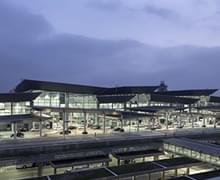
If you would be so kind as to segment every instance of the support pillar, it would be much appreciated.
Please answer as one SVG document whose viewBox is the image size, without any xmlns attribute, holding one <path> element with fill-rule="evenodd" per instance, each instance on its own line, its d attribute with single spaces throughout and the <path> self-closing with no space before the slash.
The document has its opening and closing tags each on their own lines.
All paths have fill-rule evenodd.
<svg viewBox="0 0 220 180">
<path fill-rule="evenodd" d="M 103 125 L 103 134 L 107 133 L 106 132 L 106 116 L 104 112 Z"/>
<path fill-rule="evenodd" d="M 165 180 L 165 171 L 163 169 L 161 176 L 161 180 Z"/>
<path fill-rule="evenodd" d="M 129 134 L 131 131 L 131 123 L 132 123 L 130 118 L 129 121 Z"/>
<path fill-rule="evenodd" d="M 205 117 L 203 117 L 203 125 L 201 126 L 206 127 L 206 124 Z"/>
<path fill-rule="evenodd" d="M 152 118 L 152 127 L 154 130 L 155 124 L 155 118 Z"/>
<path fill-rule="evenodd" d="M 192 128 L 194 128 L 194 118 L 192 114 L 192 108 L 190 103 L 189 108 L 189 113 L 190 115 Z"/>
<path fill-rule="evenodd" d="M 97 122 L 96 123 L 97 127 L 100 127 L 100 118 L 98 114 L 97 115 L 97 120 L 96 118 Z M 97 104 L 97 108 L 99 111 L 100 107 L 100 104 L 98 102 Z"/>
<path fill-rule="evenodd" d="M 57 168 L 54 168 L 54 175 L 58 174 L 57 173 Z"/>
<path fill-rule="evenodd" d="M 37 173 L 38 177 L 41 177 L 43 173 L 43 163 L 40 163 L 39 162 L 37 171 L 38 175 Z"/>
<path fill-rule="evenodd" d="M 168 130 L 169 129 L 168 124 L 168 118 L 169 116 L 167 112 L 166 114 L 166 129 Z"/>
<path fill-rule="evenodd" d="M 121 127 L 119 128 L 123 129 L 123 118 L 121 118 L 120 121 L 120 125 Z"/>
<path fill-rule="evenodd" d="M 193 116 L 191 116 L 192 126 L 193 129 L 194 127 L 194 120 Z"/>
<path fill-rule="evenodd" d="M 69 113 L 65 112 L 65 129 L 68 130 L 69 117 Z"/>
<path fill-rule="evenodd" d="M 186 170 L 186 174 L 189 175 L 190 173 L 190 168 L 187 168 Z"/>
<path fill-rule="evenodd" d="M 13 139 L 16 139 L 17 137 L 17 122 L 12 122 L 13 129 L 13 133 L 14 135 Z M 11 115 L 15 114 L 13 112 L 13 107 L 14 105 L 11 101 L 11 107 L 10 112 L 11 110 Z"/>
<path fill-rule="evenodd" d="M 175 174 L 174 174 L 176 178 L 178 175 L 178 169 L 176 167 L 175 172 Z"/>
<path fill-rule="evenodd" d="M 157 155 L 154 156 L 154 161 L 157 161 L 159 158 L 159 156 Z"/>
<path fill-rule="evenodd" d="M 69 114 L 66 110 L 64 113 L 65 113 L 65 117 L 64 115 L 65 119 L 65 130 L 68 130 L 68 126 Z M 65 93 L 65 108 L 69 108 L 69 93 Z"/>
<path fill-rule="evenodd" d="M 87 129 L 87 115 L 85 111 L 84 114 L 84 129 L 83 134 L 88 134 Z"/>
<path fill-rule="evenodd" d="M 40 111 L 40 122 L 39 126 L 40 132 L 39 130 L 40 136 L 41 138 L 42 136 L 42 111 Z"/>
<path fill-rule="evenodd" d="M 120 166 L 120 159 L 118 159 L 117 162 L 118 166 Z"/>
<path fill-rule="evenodd" d="M 140 120 L 138 118 L 137 120 L 137 132 L 139 132 L 140 124 Z"/>
<path fill-rule="evenodd" d="M 147 179 L 151 180 L 151 173 L 149 173 L 149 178 Z"/>
<path fill-rule="evenodd" d="M 12 124 L 14 137 L 12 138 L 16 139 L 17 137 L 17 122 L 13 122 Z"/>
<path fill-rule="evenodd" d="M 65 116 L 66 114 L 64 110 L 63 113 L 63 119 L 62 117 L 63 121 L 63 134 L 64 140 L 66 135 L 65 133 L 66 127 L 65 128 L 66 125 L 65 118 L 66 120 Z"/>
<path fill-rule="evenodd" d="M 214 128 L 216 128 L 216 116 L 214 119 Z"/>
<path fill-rule="evenodd" d="M 106 162 L 105 165 L 106 166 L 108 167 L 109 166 L 109 162 Z"/>
</svg>

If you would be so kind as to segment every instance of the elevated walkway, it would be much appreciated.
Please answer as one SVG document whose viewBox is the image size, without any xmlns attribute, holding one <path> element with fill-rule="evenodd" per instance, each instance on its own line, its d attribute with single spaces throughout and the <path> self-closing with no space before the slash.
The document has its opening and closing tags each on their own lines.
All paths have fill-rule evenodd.
<svg viewBox="0 0 220 180">
<path fill-rule="evenodd" d="M 175 178 L 168 179 L 171 180 L 219 180 L 220 178 L 220 170 L 216 170 L 218 171 L 213 171 L 201 173 L 196 174 L 192 175 L 183 176 Z"/>
<path fill-rule="evenodd" d="M 191 139 L 185 138 L 178 138 L 180 139 L 174 138 L 170 138 L 172 139 L 168 139 L 164 140 L 164 150 L 170 152 L 199 160 L 205 162 L 212 164 L 216 166 L 220 166 L 220 145 L 216 145 L 208 143 L 203 142 L 199 142 Z"/>
<path fill-rule="evenodd" d="M 113 153 L 113 156 L 118 159 L 121 160 L 132 160 L 138 158 L 142 158 L 146 157 L 155 156 L 163 155 L 163 152 L 158 150 L 151 150 L 153 149 L 149 150 L 135 151 L 134 151 L 119 153 Z"/>
<path fill-rule="evenodd" d="M 148 150 L 131 151 L 126 152 L 114 153 L 111 154 L 117 159 L 118 163 L 119 166 L 121 163 L 121 161 L 125 161 L 126 163 L 126 161 L 130 163 L 130 162 L 134 162 L 134 160 L 139 158 L 143 158 L 143 162 L 144 162 L 146 157 L 150 157 L 153 156 L 154 158 L 154 160 L 158 160 L 158 158 L 159 156 L 164 154 L 163 152 L 155 149 L 150 149 Z"/>
<path fill-rule="evenodd" d="M 54 169 L 54 174 L 56 174 L 58 168 L 70 167 L 74 168 L 74 166 L 85 165 L 87 165 L 89 167 L 90 164 L 102 163 L 102 165 L 104 165 L 108 166 L 108 164 L 111 160 L 108 155 L 98 155 L 96 156 L 80 157 L 76 158 L 60 160 L 53 161 L 50 163 L 51 165 Z"/>
<path fill-rule="evenodd" d="M 151 180 L 151 174 L 156 172 L 160 173 L 161 171 L 161 179 L 165 179 L 165 171 L 166 171 L 179 168 L 185 168 L 199 165 L 203 162 L 197 160 L 184 157 L 180 157 L 178 158 L 168 159 L 150 162 L 139 163 L 126 165 L 110 167 L 105 167 L 93 169 L 88 169 L 76 171 L 74 171 L 71 173 L 56 175 L 52 175 L 48 177 L 47 178 L 51 180 L 64 180 L 62 179 L 69 180 L 82 180 L 107 179 L 116 179 L 130 177 L 135 177 L 141 175 L 147 175 Z M 46 177 L 42 177 L 42 180 L 44 178 Z"/>
</svg>

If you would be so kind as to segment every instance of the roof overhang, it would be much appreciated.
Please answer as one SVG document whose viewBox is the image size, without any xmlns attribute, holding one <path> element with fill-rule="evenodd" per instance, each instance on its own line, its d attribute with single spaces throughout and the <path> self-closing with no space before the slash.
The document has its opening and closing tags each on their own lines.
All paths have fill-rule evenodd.
<svg viewBox="0 0 220 180">
<path fill-rule="evenodd" d="M 39 93 L 1 93 L 0 96 L 0 102 L 26 102 L 31 101 L 38 97 L 41 94 Z"/>
</svg>

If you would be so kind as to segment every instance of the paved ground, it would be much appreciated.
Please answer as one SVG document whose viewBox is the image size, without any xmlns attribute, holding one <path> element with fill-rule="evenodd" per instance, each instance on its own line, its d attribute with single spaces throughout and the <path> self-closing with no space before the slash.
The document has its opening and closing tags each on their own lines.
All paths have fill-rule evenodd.
<svg viewBox="0 0 220 180">
<path fill-rule="evenodd" d="M 131 133 L 126 133 L 116 132 L 109 134 L 99 134 L 93 135 L 95 134 L 89 135 L 91 134 L 85 135 L 66 135 L 65 138 L 63 136 L 47 137 L 39 137 L 24 139 L 9 139 L 5 140 L 5 139 L 0 140 L 0 144 L 1 148 L 2 149 L 6 148 L 7 149 L 18 147 L 24 148 L 26 146 L 37 146 L 41 145 L 58 144 L 64 144 L 69 142 L 74 143 L 78 143 L 78 144 L 90 141 L 105 141 L 116 140 L 118 141 L 126 139 L 129 140 L 135 139 L 152 138 L 174 137 L 190 135 L 196 135 L 201 134 L 206 135 L 215 133 L 219 133 L 220 135 L 220 129 L 218 128 L 190 128 L 186 129 L 178 129 L 162 130 L 152 131 L 148 130 L 139 132 Z"/>
<path fill-rule="evenodd" d="M 137 125 L 133 126 L 125 126 L 123 127 L 126 133 L 146 132 L 151 131 L 145 126 L 141 125 L 140 124 L 139 129 Z M 48 129 L 44 128 L 42 131 L 42 135 L 46 137 L 61 137 L 64 135 L 60 135 L 60 132 L 62 132 L 62 129 L 57 129 L 59 130 L 53 129 Z M 27 131 L 29 132 L 24 132 L 24 139 L 29 139 L 38 138 L 40 137 L 40 133 L 38 132 L 33 132 Z M 3 140 L 11 139 L 10 135 L 14 133 L 10 131 L 0 131 L 0 141 Z M 100 135 L 104 134 L 104 133 L 103 129 L 97 129 L 87 128 L 88 134 L 91 135 Z M 74 130 L 71 130 L 71 134 L 67 136 L 78 136 L 82 135 L 83 130 L 85 130 L 81 126 Z M 105 134 L 109 134 L 118 133 L 114 131 L 114 130 L 107 127 L 106 130 Z M 189 123 L 185 125 L 183 129 L 186 130 L 192 129 L 191 124 L 189 124 Z M 195 129 L 201 129 L 201 124 L 195 123 L 195 128 L 192 128 Z M 161 129 L 160 129 L 155 130 L 159 132 L 162 131 L 167 131 L 165 127 L 163 125 Z M 175 130 L 176 129 L 177 131 L 180 129 L 170 126 L 169 129 L 169 131 Z M 213 125 L 207 125 L 207 128 L 213 128 Z M 216 126 L 219 127 L 220 127 L 220 126 Z"/>
</svg>

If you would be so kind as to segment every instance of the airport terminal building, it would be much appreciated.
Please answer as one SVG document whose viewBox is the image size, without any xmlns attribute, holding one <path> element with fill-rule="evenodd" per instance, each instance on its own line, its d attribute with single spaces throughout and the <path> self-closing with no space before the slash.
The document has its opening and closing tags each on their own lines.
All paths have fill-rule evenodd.
<svg viewBox="0 0 220 180">
<path fill-rule="evenodd" d="M 85 134 L 121 132 L 129 132 L 147 130 L 151 130 L 175 128 L 187 128 L 206 127 L 211 126 L 216 128 L 220 125 L 218 121 L 220 109 L 220 97 L 212 96 L 218 89 L 173 90 L 169 91 L 163 81 L 160 85 L 152 86 L 130 86 L 114 87 L 110 88 L 70 84 L 31 80 L 23 80 L 14 88 L 13 92 L 0 94 L 0 132 L 9 132 L 14 133 L 14 139 L 19 131 L 32 132 L 41 136 L 58 135 Z"/>
</svg>

